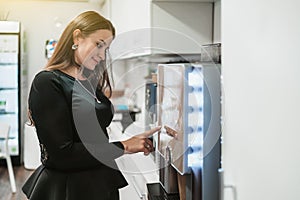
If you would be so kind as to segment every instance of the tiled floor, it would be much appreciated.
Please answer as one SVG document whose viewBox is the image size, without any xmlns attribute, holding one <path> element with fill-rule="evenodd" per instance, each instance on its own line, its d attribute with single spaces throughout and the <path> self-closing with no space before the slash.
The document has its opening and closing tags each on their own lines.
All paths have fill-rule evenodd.
<svg viewBox="0 0 300 200">
<path fill-rule="evenodd" d="M 4 166 L 0 166 L 0 200 L 27 200 L 27 199 L 23 193 L 22 194 L 21 187 L 22 187 L 24 183 L 33 171 L 32 170 L 28 170 L 21 166 L 14 167 L 14 172 L 16 181 L 17 191 L 15 194 L 12 194 L 9 180 L 8 171 L 6 167 Z"/>
</svg>

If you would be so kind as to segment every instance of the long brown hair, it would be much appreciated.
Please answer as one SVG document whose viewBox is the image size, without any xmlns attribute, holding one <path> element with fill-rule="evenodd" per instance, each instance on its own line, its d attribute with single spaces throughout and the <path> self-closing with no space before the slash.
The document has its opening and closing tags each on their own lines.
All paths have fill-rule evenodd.
<svg viewBox="0 0 300 200">
<path fill-rule="evenodd" d="M 66 69 L 73 66 L 78 66 L 75 60 L 74 51 L 72 50 L 73 40 L 73 34 L 74 30 L 79 29 L 82 37 L 87 37 L 91 34 L 98 30 L 103 29 L 108 30 L 112 32 L 113 38 L 115 37 L 115 29 L 111 22 L 107 19 L 102 16 L 98 13 L 94 11 L 87 11 L 80 14 L 71 21 L 67 26 L 60 37 L 60 38 L 51 57 L 45 67 L 45 69 L 50 70 L 57 70 Z M 103 77 L 99 81 L 97 89 L 103 91 L 110 98 L 112 94 L 112 90 L 111 83 L 109 78 L 108 69 L 111 68 L 111 63 L 105 60 L 101 62 L 102 67 L 104 67 L 104 70 L 97 70 L 99 77 Z M 29 109 L 27 113 L 29 121 L 28 125 L 34 126 L 34 122 L 31 115 L 31 111 Z"/>
<path fill-rule="evenodd" d="M 66 69 L 72 66 L 78 66 L 75 60 L 74 51 L 72 50 L 73 40 L 73 34 L 74 30 L 79 29 L 82 37 L 87 37 L 91 34 L 98 30 L 103 29 L 108 30 L 112 32 L 113 38 L 115 37 L 115 29 L 111 22 L 107 19 L 102 16 L 98 13 L 94 11 L 87 11 L 80 14 L 69 23 L 63 32 L 60 38 L 50 59 L 45 67 L 48 70 L 62 69 Z M 105 61 L 101 62 L 105 70 L 101 70 L 101 74 L 98 76 L 102 77 L 99 81 L 98 88 L 104 92 L 110 97 L 112 93 L 112 89 L 110 79 L 109 80 L 108 68 L 110 68 L 111 63 Z"/>
</svg>

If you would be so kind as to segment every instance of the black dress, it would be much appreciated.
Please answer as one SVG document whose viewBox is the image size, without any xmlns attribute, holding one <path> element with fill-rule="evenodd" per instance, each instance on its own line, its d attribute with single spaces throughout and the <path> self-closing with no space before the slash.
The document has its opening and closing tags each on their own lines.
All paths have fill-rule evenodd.
<svg viewBox="0 0 300 200">
<path fill-rule="evenodd" d="M 102 200 L 118 198 L 118 189 L 127 185 L 126 181 L 121 173 L 118 169 L 114 159 L 122 155 L 124 151 L 123 145 L 119 142 L 109 143 L 106 127 L 111 123 L 113 115 L 113 108 L 108 98 L 99 90 L 96 91 L 98 102 L 89 87 L 87 82 L 79 82 L 73 77 L 58 70 L 53 71 L 43 71 L 37 74 L 33 80 L 29 96 L 28 104 L 32 114 L 41 148 L 41 158 L 42 164 L 29 178 L 24 185 L 22 189 L 28 198 L 32 200 Z"/>
</svg>

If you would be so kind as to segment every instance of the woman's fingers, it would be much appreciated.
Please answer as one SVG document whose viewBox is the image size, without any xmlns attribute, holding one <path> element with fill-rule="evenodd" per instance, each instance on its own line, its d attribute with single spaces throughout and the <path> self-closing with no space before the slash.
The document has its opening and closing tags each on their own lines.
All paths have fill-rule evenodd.
<svg viewBox="0 0 300 200">
<path fill-rule="evenodd" d="M 151 152 L 152 150 L 153 152 L 153 144 L 151 140 L 147 138 L 145 138 L 145 148 Z"/>
<path fill-rule="evenodd" d="M 122 143 L 124 147 L 125 153 L 129 153 L 144 152 L 145 155 L 147 155 L 154 150 L 152 142 L 148 137 L 152 135 L 161 129 L 161 126 L 157 126 L 159 127 L 156 127 L 143 133 L 133 137 L 125 141 L 122 141 Z"/>
<path fill-rule="evenodd" d="M 147 137 L 154 135 L 153 134 L 161 129 L 161 126 L 158 126 L 145 132 L 141 134 L 140 135 L 140 136 L 148 138 Z"/>
<path fill-rule="evenodd" d="M 153 145 L 151 141 L 152 140 L 146 139 L 147 140 L 144 145 L 144 152 L 143 150 L 145 156 L 146 155 L 147 155 L 153 151 Z"/>
</svg>

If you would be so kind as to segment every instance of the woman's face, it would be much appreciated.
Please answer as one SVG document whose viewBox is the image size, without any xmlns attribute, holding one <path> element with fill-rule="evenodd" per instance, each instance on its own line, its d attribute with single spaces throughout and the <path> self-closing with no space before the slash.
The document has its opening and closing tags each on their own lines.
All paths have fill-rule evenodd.
<svg viewBox="0 0 300 200">
<path fill-rule="evenodd" d="M 111 31 L 103 29 L 101 29 L 91 34 L 87 37 L 83 38 L 84 37 L 80 37 L 77 39 L 77 43 L 74 42 L 74 44 L 78 44 L 78 48 L 75 51 L 75 61 L 79 64 L 93 71 L 95 67 L 101 60 L 105 60 L 106 51 L 109 47 L 111 43 L 113 38 L 112 33 Z"/>
</svg>

